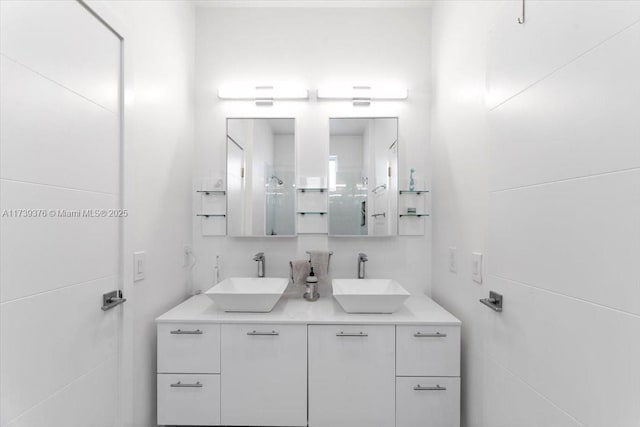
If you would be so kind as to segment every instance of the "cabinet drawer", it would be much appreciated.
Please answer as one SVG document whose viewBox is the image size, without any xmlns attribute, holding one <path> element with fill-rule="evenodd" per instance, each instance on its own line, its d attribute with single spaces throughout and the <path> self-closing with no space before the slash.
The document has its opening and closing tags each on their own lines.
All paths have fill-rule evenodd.
<svg viewBox="0 0 640 427">
<path fill-rule="evenodd" d="M 158 373 L 205 373 L 214 374 L 220 372 L 220 325 L 216 324 L 159 324 L 157 329 L 158 337 Z"/>
<path fill-rule="evenodd" d="M 220 376 L 208 374 L 157 374 L 157 403 L 158 411 L 157 416 L 159 425 L 198 425 L 211 426 L 220 424 Z"/>
<path fill-rule="evenodd" d="M 395 392 L 394 342 L 395 334 L 395 327 L 391 325 L 372 326 L 368 325 L 309 325 L 309 427 L 385 427 L 394 426 L 395 414 L 394 396 Z"/>
<path fill-rule="evenodd" d="M 224 425 L 233 426 L 307 426 L 307 325 L 286 325 L 242 324 L 240 325 L 222 325 L 222 411 L 221 420 Z"/>
<path fill-rule="evenodd" d="M 460 378 L 416 377 L 397 377 L 396 382 L 396 427 L 414 427 L 418 426 L 439 427 L 460 427 Z"/>
<path fill-rule="evenodd" d="M 456 326 L 397 326 L 396 337 L 396 376 L 460 376 L 460 327 Z"/>
</svg>

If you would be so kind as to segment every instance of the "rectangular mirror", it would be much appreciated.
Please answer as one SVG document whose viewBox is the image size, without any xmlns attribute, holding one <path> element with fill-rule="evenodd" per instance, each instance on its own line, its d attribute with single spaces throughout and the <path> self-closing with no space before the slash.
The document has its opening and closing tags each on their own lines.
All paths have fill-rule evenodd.
<svg viewBox="0 0 640 427">
<path fill-rule="evenodd" d="M 397 235 L 398 176 L 397 172 L 398 158 L 398 118 L 330 118 L 330 150 L 328 170 L 329 174 L 329 234 L 336 236 L 390 236 Z"/>
<path fill-rule="evenodd" d="M 295 236 L 295 120 L 291 118 L 228 118 L 227 123 L 227 220 L 228 236 Z"/>
</svg>

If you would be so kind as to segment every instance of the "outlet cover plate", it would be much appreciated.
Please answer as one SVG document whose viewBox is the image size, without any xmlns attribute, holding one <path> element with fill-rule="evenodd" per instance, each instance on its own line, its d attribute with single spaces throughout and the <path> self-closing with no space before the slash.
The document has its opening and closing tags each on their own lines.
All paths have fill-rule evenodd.
<svg viewBox="0 0 640 427">
<path fill-rule="evenodd" d="M 449 271 L 453 273 L 457 273 L 457 251 L 456 247 L 449 247 Z"/>
<path fill-rule="evenodd" d="M 483 284 L 483 257 L 482 253 L 474 252 L 472 255 L 472 279 L 479 284 Z"/>
</svg>

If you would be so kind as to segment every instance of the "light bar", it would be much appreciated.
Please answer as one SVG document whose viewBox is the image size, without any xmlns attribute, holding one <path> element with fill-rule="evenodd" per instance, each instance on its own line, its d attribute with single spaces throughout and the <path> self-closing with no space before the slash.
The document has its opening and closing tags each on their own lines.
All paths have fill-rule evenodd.
<svg viewBox="0 0 640 427">
<path fill-rule="evenodd" d="M 254 100 L 257 105 L 272 105 L 274 100 L 292 100 L 309 99 L 308 89 L 302 87 L 289 85 L 254 85 L 226 85 L 218 89 L 218 98 L 225 100 Z"/>
<path fill-rule="evenodd" d="M 385 85 L 374 86 L 370 85 L 337 85 L 319 88 L 317 94 L 318 99 L 351 100 L 356 105 L 369 105 L 371 100 L 403 100 L 408 98 L 408 93 L 407 89 L 399 86 Z"/>
</svg>

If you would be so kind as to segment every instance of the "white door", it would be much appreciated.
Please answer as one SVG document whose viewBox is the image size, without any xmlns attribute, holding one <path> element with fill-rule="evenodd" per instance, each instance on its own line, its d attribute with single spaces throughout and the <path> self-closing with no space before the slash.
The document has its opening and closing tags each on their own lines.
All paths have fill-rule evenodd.
<svg viewBox="0 0 640 427">
<path fill-rule="evenodd" d="M 308 332 L 309 427 L 389 427 L 395 425 L 395 325 L 370 326 L 366 325 L 310 325 Z"/>
<path fill-rule="evenodd" d="M 1 105 L 0 114 L 0 198 L 2 215 L 0 229 L 0 421 L 1 427 L 60 426 L 112 427 L 118 424 L 119 398 L 120 335 L 125 304 L 108 311 L 101 310 L 103 293 L 122 288 L 121 259 L 121 219 L 117 210 L 121 207 L 121 39 L 79 2 L 68 0 L 55 1 L 0 1 L 0 50 Z"/>
</svg>

